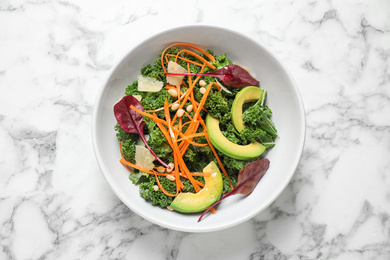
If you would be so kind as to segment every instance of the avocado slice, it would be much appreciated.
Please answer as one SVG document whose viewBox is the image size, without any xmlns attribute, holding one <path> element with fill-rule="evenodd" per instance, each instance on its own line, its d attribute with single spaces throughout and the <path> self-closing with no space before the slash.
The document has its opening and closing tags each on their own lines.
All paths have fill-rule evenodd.
<svg viewBox="0 0 390 260">
<path fill-rule="evenodd" d="M 220 151 L 226 155 L 239 160 L 246 160 L 254 158 L 259 156 L 265 151 L 266 147 L 261 144 L 257 142 L 252 143 L 247 145 L 239 145 L 232 142 L 225 137 L 221 131 L 219 125 L 219 120 L 215 118 L 208 114 L 206 118 L 206 125 L 209 138 L 212 144 Z"/>
<path fill-rule="evenodd" d="M 172 202 L 170 206 L 171 208 L 180 212 L 187 213 L 199 212 L 205 210 L 210 206 L 216 201 L 218 200 L 222 192 L 223 186 L 223 182 L 221 173 L 218 167 L 215 162 L 210 162 L 202 171 L 208 175 L 204 176 L 205 180 L 205 184 L 202 190 L 197 193 L 179 193 L 176 197 Z"/>
<path fill-rule="evenodd" d="M 245 126 L 242 117 L 242 108 L 244 103 L 258 101 L 262 95 L 263 91 L 263 90 L 258 87 L 253 86 L 247 87 L 246 87 L 241 90 L 236 96 L 233 102 L 232 107 L 232 120 L 233 124 L 238 132 L 241 132 L 244 128 Z"/>
</svg>

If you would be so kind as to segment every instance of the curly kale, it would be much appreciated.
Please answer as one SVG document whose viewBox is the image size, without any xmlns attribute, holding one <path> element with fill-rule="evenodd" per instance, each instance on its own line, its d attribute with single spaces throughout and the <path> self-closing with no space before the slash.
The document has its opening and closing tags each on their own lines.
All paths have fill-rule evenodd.
<svg viewBox="0 0 390 260">
<path fill-rule="evenodd" d="M 132 139 L 136 141 L 138 138 L 139 137 L 138 134 L 134 133 L 129 133 L 123 130 L 119 124 L 120 123 L 116 123 L 116 126 L 115 124 L 114 128 L 117 133 L 116 132 L 116 136 L 119 142 L 123 142 L 129 139 Z"/>
<path fill-rule="evenodd" d="M 155 191 L 153 187 L 155 185 L 157 185 L 157 183 L 154 175 L 150 175 L 149 177 L 145 178 L 145 181 L 140 183 L 139 190 L 141 196 L 148 201 L 150 201 L 153 205 L 158 206 L 162 208 L 166 208 L 173 201 L 173 197 L 167 196 L 159 189 L 158 191 Z M 175 194 L 176 192 L 176 186 L 175 182 L 171 181 L 164 177 L 158 176 L 159 180 L 159 181 L 166 191 L 170 193 Z"/>
<path fill-rule="evenodd" d="M 129 178 L 134 184 L 138 184 L 144 181 L 145 178 L 148 177 L 148 174 L 143 172 L 137 171 L 139 172 L 133 172 L 129 174 Z"/>
<path fill-rule="evenodd" d="M 158 184 L 157 183 L 154 175 L 149 175 L 144 181 L 140 183 L 140 187 L 139 191 L 141 196 L 148 201 L 150 201 L 153 205 L 158 206 L 162 208 L 165 208 L 170 205 L 174 198 L 169 196 L 165 195 L 160 189 L 156 191 L 154 190 L 153 186 Z M 168 193 L 175 194 L 176 192 L 176 182 L 168 180 L 168 179 L 162 176 L 158 176 L 159 181 L 160 183 Z M 189 192 L 196 193 L 192 185 L 189 180 L 181 177 L 181 180 L 184 186 L 182 189 L 183 192 Z M 194 178 L 203 183 L 204 183 L 204 178 L 200 176 L 195 176 Z"/>
<path fill-rule="evenodd" d="M 246 127 L 239 133 L 231 122 L 231 109 L 235 96 L 242 89 L 226 86 L 230 93 L 223 91 L 218 91 L 216 86 L 213 86 L 204 105 L 204 107 L 211 115 L 220 120 L 220 128 L 223 133 L 231 142 L 242 145 L 257 141 L 269 148 L 274 145 L 277 134 L 275 127 L 271 120 L 272 111 L 264 105 L 264 97 L 259 104 L 244 104 L 243 109 L 243 120 Z M 160 190 L 156 191 L 153 186 L 157 185 L 156 177 L 143 172 L 136 171 L 129 174 L 129 179 L 135 184 L 139 184 L 139 191 L 141 196 L 154 205 L 164 208 L 171 204 L 174 198 L 166 195 Z M 172 150 L 160 129 L 152 119 L 144 117 L 145 125 L 144 133 L 149 135 L 148 143 L 154 152 L 167 163 L 173 162 Z M 186 152 L 183 156 L 186 165 L 193 172 L 201 172 L 212 161 L 216 161 L 214 154 L 209 146 L 199 146 L 189 145 Z M 174 101 L 165 88 L 158 92 L 138 92 L 138 82 L 135 81 L 125 89 L 125 95 L 141 95 L 141 105 L 147 110 L 153 110 L 163 107 L 166 99 L 170 104 Z M 230 178 L 223 175 L 223 189 L 225 193 L 231 190 L 231 185 L 236 186 L 238 172 L 249 163 L 259 158 L 248 161 L 238 160 L 217 152 Z M 134 163 L 135 159 L 135 145 L 139 137 L 138 134 L 127 133 L 117 124 L 115 128 L 118 140 L 122 143 L 122 153 L 125 159 Z M 167 84 L 160 57 L 151 64 L 147 65 L 141 69 L 141 74 L 145 77 L 152 77 Z M 166 191 L 172 194 L 176 194 L 176 183 L 162 176 L 158 176 L 159 181 Z M 206 50 L 215 57 L 214 65 L 217 69 L 232 63 L 225 54 L 217 56 L 210 50 Z M 184 187 L 181 191 L 195 193 L 194 187 L 188 179 L 181 177 Z M 195 101 L 200 102 L 203 96 L 199 90 L 199 85 L 194 88 Z M 180 54 L 183 58 L 198 62 L 197 58 L 184 52 Z M 195 73 L 200 72 L 202 67 L 189 63 L 190 70 Z M 182 50 L 176 47 L 168 49 L 166 53 L 175 55 Z M 207 143 L 206 137 L 196 137 L 192 140 L 197 143 Z M 201 78 L 208 84 L 215 81 L 215 77 L 205 76 Z M 176 63 L 187 69 L 187 62 L 179 58 Z M 183 125 L 189 120 L 188 115 L 183 115 L 182 120 Z M 157 112 L 157 116 L 164 119 L 164 110 Z M 194 176 L 199 181 L 204 183 L 204 178 L 200 176 Z M 203 72 L 214 71 L 206 66 Z M 207 115 L 203 109 L 200 114 L 203 118 Z M 175 56 L 169 56 L 168 60 L 174 60 Z M 193 118 L 195 112 L 191 111 L 189 115 Z M 202 126 L 199 126 L 198 132 L 203 132 Z M 163 60 L 163 66 L 167 67 L 167 62 Z M 182 86 L 181 91 L 185 92 L 186 88 Z M 171 117 L 176 113 L 171 110 Z M 205 55 L 199 54 L 204 58 L 208 59 Z M 188 82 L 188 76 L 184 80 Z M 182 128 L 186 130 L 187 125 Z"/>
<path fill-rule="evenodd" d="M 168 100 L 168 104 L 172 102 L 172 96 L 167 93 L 169 92 L 165 89 L 163 89 L 158 92 L 144 92 L 138 91 L 138 81 L 134 81 L 133 83 L 126 88 L 125 93 L 127 95 L 141 95 L 142 97 L 141 102 L 140 100 L 141 105 L 146 109 L 144 110 L 151 110 L 163 107 L 166 99 Z M 161 115 L 163 116 L 163 112 Z"/>
<path fill-rule="evenodd" d="M 214 91 L 216 92 L 211 93 L 211 94 L 207 100 L 205 107 L 212 116 L 218 119 L 219 119 L 221 124 L 226 124 L 226 123 L 231 121 L 231 106 L 233 102 L 233 99 L 229 99 L 223 96 L 222 92 Z"/>
<path fill-rule="evenodd" d="M 227 65 L 232 64 L 231 60 L 227 58 L 226 54 L 222 54 L 218 56 L 217 55 L 213 55 L 215 59 L 215 62 L 212 64 L 218 69 L 222 67 Z M 212 71 L 214 70 L 208 67 L 205 67 L 204 72 L 207 72 Z M 208 52 L 212 54 L 214 53 L 210 51 L 209 51 Z M 208 58 L 203 55 L 202 56 L 207 59 Z"/>
<path fill-rule="evenodd" d="M 261 143 L 268 148 L 274 147 L 276 137 L 278 137 L 277 131 L 274 124 L 271 119 L 272 111 L 267 106 L 261 105 L 261 102 L 257 102 L 257 103 L 245 110 L 242 115 L 243 120 L 246 127 L 243 130 L 240 134 L 241 137 L 244 141 L 244 143 L 247 143 L 256 141 Z"/>
<path fill-rule="evenodd" d="M 252 161 L 250 161 L 240 160 L 232 158 L 221 153 L 218 153 L 226 170 L 229 175 L 237 175 L 240 170 L 244 167 Z"/>
<path fill-rule="evenodd" d="M 232 188 L 230 184 L 231 183 L 234 188 L 237 184 L 237 175 L 230 175 L 228 179 L 224 174 L 222 174 L 223 184 L 223 191 L 224 191 L 226 195 L 226 193 L 232 190 Z M 230 182 L 229 180 L 230 178 Z"/>
<path fill-rule="evenodd" d="M 210 147 L 206 146 L 207 147 L 201 147 L 190 145 L 187 150 L 183 157 L 185 161 L 188 168 L 195 172 L 202 172 L 205 167 L 214 159 L 213 153 Z"/>
<path fill-rule="evenodd" d="M 136 133 L 129 133 L 123 130 L 118 123 L 117 123 L 114 128 L 115 129 L 117 133 L 116 134 L 118 141 L 121 142 L 121 152 L 123 156 L 127 161 L 135 163 L 135 144 L 140 136 Z"/>
<path fill-rule="evenodd" d="M 225 137 L 230 141 L 236 144 L 241 144 L 242 142 L 240 134 L 236 129 L 232 123 L 230 122 L 228 122 L 224 127 L 224 129 L 221 129 L 222 132 Z"/>
<path fill-rule="evenodd" d="M 161 131 L 153 120 L 145 117 L 144 120 L 146 124 L 146 128 L 149 135 L 148 143 L 152 150 L 156 153 L 158 157 L 162 158 L 166 163 L 173 161 L 172 157 L 169 155 L 173 152 L 165 137 Z"/>
<path fill-rule="evenodd" d="M 254 142 L 258 142 L 262 144 L 267 148 L 271 148 L 275 146 L 275 141 L 276 137 L 270 135 L 262 129 L 258 128 L 249 127 L 247 126 L 241 131 L 240 136 L 243 141 L 243 145 L 248 144 Z"/>
</svg>

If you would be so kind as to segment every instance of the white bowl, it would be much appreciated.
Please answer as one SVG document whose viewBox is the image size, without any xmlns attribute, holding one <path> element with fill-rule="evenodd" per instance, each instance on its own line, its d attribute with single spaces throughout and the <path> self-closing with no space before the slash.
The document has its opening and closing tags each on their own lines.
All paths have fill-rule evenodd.
<svg viewBox="0 0 390 260">
<path fill-rule="evenodd" d="M 94 149 L 98 163 L 105 178 L 119 199 L 133 211 L 144 218 L 158 225 L 171 229 L 190 232 L 205 232 L 221 230 L 244 222 L 258 214 L 273 202 L 288 184 L 295 171 L 301 156 L 304 144 L 305 132 L 305 114 L 299 91 L 292 77 L 278 60 L 262 45 L 246 36 L 225 28 L 202 25 L 193 25 L 172 29 L 156 34 L 129 51 L 110 71 L 106 82 L 104 82 L 98 96 L 93 116 L 93 139 Z M 196 222 L 201 214 L 183 214 L 166 210 L 152 205 L 144 200 L 139 194 L 139 187 L 133 184 L 128 178 L 129 172 L 119 163 L 120 155 L 114 129 L 116 121 L 113 112 L 113 106 L 124 94 L 125 88 L 135 80 L 140 73 L 142 67 L 155 61 L 163 49 L 174 42 L 187 42 L 195 44 L 205 49 L 211 49 L 217 54 L 226 53 L 233 62 L 243 65 L 249 68 L 260 82 L 260 86 L 268 91 L 267 104 L 273 111 L 273 120 L 280 136 L 275 147 L 265 155 L 270 161 L 270 168 L 250 196 L 236 195 L 230 197 L 219 204 L 215 215 L 206 215 L 200 223 Z"/>
</svg>

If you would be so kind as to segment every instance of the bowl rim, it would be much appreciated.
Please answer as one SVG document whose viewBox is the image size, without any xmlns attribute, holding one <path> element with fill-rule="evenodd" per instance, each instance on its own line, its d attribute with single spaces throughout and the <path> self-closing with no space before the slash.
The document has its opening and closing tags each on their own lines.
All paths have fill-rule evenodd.
<svg viewBox="0 0 390 260">
<path fill-rule="evenodd" d="M 306 140 L 306 118 L 303 100 L 297 84 L 291 73 L 281 61 L 263 45 L 258 41 L 251 38 L 245 34 L 231 29 L 216 25 L 202 24 L 196 24 L 184 25 L 169 28 L 150 35 L 141 40 L 122 53 L 120 57 L 107 72 L 104 80 L 99 89 L 94 103 L 91 128 L 92 139 L 94 154 L 100 170 L 111 189 L 118 198 L 132 211 L 138 215 L 154 224 L 170 229 L 178 231 L 198 233 L 219 231 L 225 229 L 241 224 L 247 221 L 260 213 L 276 200 L 289 184 L 297 169 L 302 156 Z M 273 197 L 270 197 L 264 207 L 260 208 L 245 216 L 232 221 L 228 224 L 217 226 L 213 228 L 188 228 L 162 223 L 149 216 L 136 208 L 131 207 L 126 203 L 126 199 L 113 187 L 116 186 L 113 179 L 106 172 L 102 164 L 103 158 L 98 148 L 97 131 L 98 106 L 102 99 L 105 90 L 113 73 L 119 66 L 133 51 L 152 38 L 158 37 L 167 33 L 171 33 L 175 31 L 184 29 L 188 30 L 193 28 L 202 29 L 209 29 L 220 30 L 235 34 L 259 46 L 265 52 L 272 57 L 275 61 L 282 69 L 292 84 L 292 89 L 298 101 L 299 118 L 301 123 L 299 127 L 302 130 L 297 138 L 300 145 L 297 149 L 297 156 L 294 157 L 294 163 L 292 164 L 291 171 L 288 176 L 284 179 L 284 183 L 278 186 L 278 190 Z"/>
</svg>

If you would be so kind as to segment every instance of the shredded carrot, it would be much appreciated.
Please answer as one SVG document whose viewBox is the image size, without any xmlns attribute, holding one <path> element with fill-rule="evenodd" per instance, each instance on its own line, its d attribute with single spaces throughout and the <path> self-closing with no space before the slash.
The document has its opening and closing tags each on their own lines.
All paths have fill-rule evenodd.
<svg viewBox="0 0 390 260">
<path fill-rule="evenodd" d="M 130 105 L 130 109 L 131 109 L 144 116 L 148 117 L 152 119 L 156 122 L 158 122 L 156 121 L 160 122 L 164 124 L 167 124 L 166 121 L 163 120 L 154 115 L 152 115 L 143 111 L 142 111 L 138 109 L 132 105 Z"/>
<path fill-rule="evenodd" d="M 232 183 L 214 147 L 210 141 L 205 123 L 201 116 L 201 111 L 209 112 L 204 106 L 213 86 L 216 86 L 220 92 L 220 86 L 215 82 L 208 84 L 202 98 L 199 103 L 195 98 L 194 88 L 202 76 L 198 75 L 194 77 L 188 76 L 188 84 L 183 80 L 182 84 L 178 86 L 174 86 L 169 84 L 164 85 L 166 90 L 175 89 L 178 94 L 176 101 L 169 104 L 166 99 L 163 107 L 152 110 L 142 111 L 131 105 L 130 108 L 145 117 L 152 119 L 160 130 L 167 141 L 172 150 L 171 156 L 173 157 L 174 164 L 174 168 L 169 174 L 175 176 L 176 193 L 172 194 L 166 191 L 159 181 L 159 176 L 168 176 L 166 172 L 162 173 L 157 171 L 157 166 L 152 170 L 148 170 L 125 160 L 121 151 L 121 157 L 120 161 L 123 165 L 134 168 L 146 173 L 155 175 L 156 181 L 160 189 L 165 195 L 173 197 L 178 195 L 184 187 L 181 177 L 188 179 L 194 188 L 195 192 L 199 192 L 204 184 L 193 177 L 198 176 L 208 176 L 207 173 L 196 173 L 189 170 L 183 157 L 190 145 L 201 147 L 209 146 L 213 153 L 223 174 L 229 179 L 230 186 L 233 188 Z M 186 70 L 191 74 L 191 66 L 199 66 L 202 73 L 207 66 L 215 70 L 214 62 L 216 61 L 213 55 L 202 49 L 192 44 L 180 42 L 169 46 L 161 53 L 161 65 L 164 72 L 166 72 L 165 64 L 172 60 L 176 61 L 180 60 L 186 62 Z M 189 104 L 188 103 L 192 104 L 192 110 L 184 111 L 185 115 L 184 118 L 175 113 L 172 118 L 170 109 L 173 104 L 178 104 L 180 110 Z M 187 48 L 180 50 L 176 55 L 165 53 L 174 46 L 182 46 Z M 198 137 L 204 137 L 208 143 L 197 143 L 192 140 Z M 197 61 L 182 56 L 183 52 L 197 59 Z M 164 119 L 158 117 L 156 112 L 164 111 Z M 195 52 L 188 49 L 192 49 L 202 54 L 202 56 Z M 213 207 L 212 214 L 217 213 Z M 121 142 L 119 145 L 122 151 Z"/>
<path fill-rule="evenodd" d="M 179 54 L 175 55 L 171 54 L 166 54 L 166 56 L 175 57 L 175 62 L 177 62 L 177 59 L 180 59 L 190 63 L 194 64 L 198 66 L 202 66 L 203 64 L 187 59 L 183 57 L 179 56 Z"/>
<path fill-rule="evenodd" d="M 129 162 L 123 158 L 122 159 L 121 157 L 120 162 L 123 164 L 139 170 L 143 172 L 151 174 L 155 174 L 155 172 L 153 171 L 148 170 L 143 168 L 143 167 L 137 165 L 130 162 Z"/>
<path fill-rule="evenodd" d="M 166 57 L 165 55 L 166 51 L 175 46 L 183 46 L 191 48 L 196 50 L 200 52 L 210 59 L 214 64 L 215 60 L 215 59 L 213 55 L 195 45 L 187 43 L 181 42 L 179 43 L 175 43 L 169 46 L 162 52 L 161 57 L 161 61 L 162 67 L 165 73 L 166 71 L 164 64 L 163 65 L 164 57 L 165 57 L 166 61 L 167 62 L 168 62 L 167 55 Z"/>
<path fill-rule="evenodd" d="M 179 142 L 183 140 L 185 140 L 191 138 L 205 136 L 205 133 L 194 133 L 196 134 L 187 135 L 184 137 L 177 140 L 177 142 Z"/>
<path fill-rule="evenodd" d="M 163 193 L 168 196 L 173 197 L 177 196 L 178 194 L 178 192 L 175 193 L 177 194 L 171 194 L 166 191 L 161 184 L 159 180 L 157 175 L 155 175 L 156 180 L 157 184 Z"/>
<path fill-rule="evenodd" d="M 187 53 L 195 57 L 201 61 L 209 67 L 213 69 L 215 69 L 215 66 L 213 65 L 205 59 L 199 55 L 194 52 L 187 50 L 184 49 L 182 50 L 177 54 L 181 54 L 179 53 L 183 52 Z M 187 64 L 189 64 L 188 62 Z"/>
</svg>

